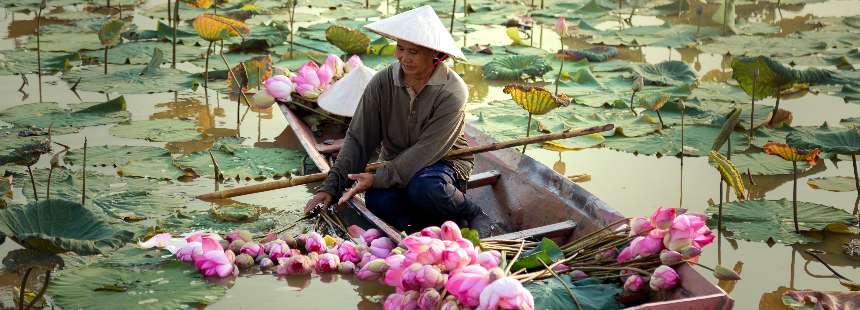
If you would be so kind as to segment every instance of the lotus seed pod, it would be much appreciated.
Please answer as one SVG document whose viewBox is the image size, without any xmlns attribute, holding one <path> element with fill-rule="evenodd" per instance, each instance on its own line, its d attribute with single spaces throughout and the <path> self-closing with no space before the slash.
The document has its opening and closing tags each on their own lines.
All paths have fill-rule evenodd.
<svg viewBox="0 0 860 310">
<path fill-rule="evenodd" d="M 355 272 L 355 264 L 349 261 L 345 261 L 340 263 L 339 272 L 345 274 L 351 274 Z"/>
<path fill-rule="evenodd" d="M 243 253 L 236 257 L 236 264 L 239 268 L 243 270 L 248 269 L 254 266 L 255 264 L 254 258 L 247 254 Z"/>
<path fill-rule="evenodd" d="M 242 247 L 245 243 L 246 242 L 240 239 L 239 239 L 232 242 L 231 242 L 227 248 L 236 253 L 240 252 Z"/>
<path fill-rule="evenodd" d="M 264 257 L 260 260 L 259 265 L 262 270 L 267 270 L 273 267 L 274 266 L 274 262 L 268 257 Z"/>
</svg>

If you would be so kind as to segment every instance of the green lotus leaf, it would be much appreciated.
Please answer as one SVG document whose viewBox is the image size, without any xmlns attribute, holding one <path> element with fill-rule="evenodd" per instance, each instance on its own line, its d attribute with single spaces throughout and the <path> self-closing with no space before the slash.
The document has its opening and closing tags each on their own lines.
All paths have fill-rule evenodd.
<svg viewBox="0 0 860 310">
<path fill-rule="evenodd" d="M 726 229 L 732 233 L 730 238 L 740 240 L 758 241 L 759 242 L 771 239 L 775 242 L 784 244 L 809 243 L 821 241 L 808 235 L 795 233 L 794 227 L 792 202 L 786 199 L 779 200 L 751 200 L 730 202 L 723 205 L 723 218 L 722 223 Z M 798 223 L 801 231 L 821 231 L 831 224 L 840 224 L 851 225 L 854 221 L 854 216 L 847 212 L 838 208 L 809 202 L 803 202 L 797 201 Z M 717 206 L 712 205 L 707 208 L 706 212 L 711 215 L 709 226 L 715 227 L 716 221 Z"/>
<path fill-rule="evenodd" d="M 3 265 L 9 270 L 14 270 L 22 272 L 30 268 L 36 268 L 46 270 L 52 270 L 57 267 L 63 268 L 64 262 L 61 257 L 54 253 L 25 248 L 9 251 L 2 261 Z"/>
<path fill-rule="evenodd" d="M 787 143 L 794 147 L 802 149 L 810 149 L 819 148 L 824 152 L 834 154 L 841 154 L 845 155 L 860 154 L 860 129 L 855 127 L 851 128 L 831 128 L 826 125 L 816 128 L 795 128 L 796 130 L 788 134 L 786 138 Z"/>
<path fill-rule="evenodd" d="M 4 7 L 11 11 L 27 11 L 31 12 L 37 10 L 42 2 L 42 0 L 0 0 L 0 6 Z M 49 2 L 49 5 L 59 7 L 76 5 L 90 3 L 86 0 L 57 0 Z"/>
<path fill-rule="evenodd" d="M 177 261 L 173 261 L 161 265 L 156 268 L 146 268 L 140 269 L 124 268 L 82 267 L 65 271 L 52 282 L 47 293 L 64 309 L 140 309 L 153 310 L 190 308 L 197 305 L 205 305 L 213 303 L 224 294 L 225 289 L 209 283 L 191 266 Z"/>
<path fill-rule="evenodd" d="M 242 178 L 271 177 L 279 175 L 287 175 L 291 170 L 296 169 L 300 166 L 305 153 L 281 148 L 250 147 L 242 145 L 241 140 L 233 138 L 219 139 L 212 148 L 211 152 L 219 165 L 220 171 L 225 178 Z M 199 152 L 176 157 L 176 164 L 183 169 L 191 169 L 201 176 L 213 176 L 214 168 L 209 152 Z"/>
<path fill-rule="evenodd" d="M 560 274 L 559 278 L 551 277 L 547 279 L 531 281 L 523 286 L 530 291 L 534 298 L 535 309 L 575 309 L 579 306 L 583 309 L 619 309 L 622 307 L 615 298 L 622 290 L 619 284 L 603 283 L 599 280 L 592 278 L 577 281 L 573 281 L 569 274 Z M 576 303 L 570 296 L 571 293 L 576 296 Z"/>
<path fill-rule="evenodd" d="M 510 80 L 508 81 L 522 80 L 541 77 L 553 69 L 542 57 L 530 55 L 509 55 L 495 58 L 483 67 L 484 77 L 488 80 Z"/>
<path fill-rule="evenodd" d="M 527 87 L 516 84 L 511 84 L 504 87 L 503 92 L 510 95 L 514 101 L 518 105 L 529 113 L 536 115 L 543 115 L 556 108 L 570 105 L 569 100 L 565 95 L 556 96 L 547 90 L 541 87 Z"/>
<path fill-rule="evenodd" d="M 111 19 L 104 23 L 100 29 L 98 33 L 98 37 L 102 45 L 108 47 L 116 45 L 121 42 L 121 38 L 120 34 L 124 32 L 127 24 L 123 21 L 118 19 Z"/>
<path fill-rule="evenodd" d="M 22 128 L 0 128 L 0 165 L 7 163 L 13 163 L 16 159 L 17 154 L 15 150 L 20 149 L 28 145 L 32 145 L 46 141 L 47 137 L 46 135 L 40 136 L 22 136 L 18 133 L 26 130 Z"/>
<path fill-rule="evenodd" d="M 696 75 L 688 65 L 681 61 L 672 60 L 674 61 L 666 61 L 655 64 L 640 64 L 632 67 L 633 71 L 644 78 L 647 84 L 656 85 L 674 86 L 688 84 L 697 80 Z"/>
<path fill-rule="evenodd" d="M 116 167 L 116 174 L 127 177 L 140 177 L 172 180 L 184 175 L 186 173 L 175 166 L 171 155 L 165 148 L 145 146 L 122 146 L 109 145 L 91 147 L 87 148 L 87 165 L 95 167 Z M 83 149 L 72 149 L 65 155 L 65 161 L 73 165 L 81 165 L 83 157 Z"/>
<path fill-rule="evenodd" d="M 830 71 L 813 68 L 802 70 L 791 69 L 772 59 L 764 56 L 752 57 L 748 57 L 738 56 L 733 59 L 732 64 L 733 73 L 732 77 L 737 80 L 740 87 L 748 94 L 754 94 L 757 99 L 776 96 L 781 91 L 787 89 L 798 83 L 803 83 L 812 85 L 836 83 L 840 81 Z M 753 85 L 756 70 L 758 70 L 758 78 L 755 82 L 755 90 L 753 90 Z"/>
<path fill-rule="evenodd" d="M 15 49 L 13 50 L 0 51 L 0 74 L 5 75 L 12 75 L 22 73 L 28 73 L 37 72 L 37 66 L 36 51 L 23 49 Z M 42 63 L 42 69 L 43 73 L 50 73 L 66 71 L 73 67 L 81 64 L 81 54 L 75 52 L 71 53 L 63 52 L 51 52 L 41 51 Z"/>
<path fill-rule="evenodd" d="M 58 104 L 49 102 L 25 104 L 12 107 L 0 112 L 0 120 L 8 122 L 20 127 L 34 127 L 46 129 L 51 126 L 54 134 L 64 134 L 74 132 L 84 127 L 116 123 L 129 120 L 130 113 L 126 111 L 125 97 L 121 96 L 106 102 L 93 102 L 70 105 L 68 110 L 61 108 Z"/>
<path fill-rule="evenodd" d="M 280 229 L 292 224 L 301 218 L 302 214 L 300 210 L 296 210 L 292 212 L 283 211 L 261 212 L 256 221 L 246 222 L 235 222 L 222 220 L 216 217 L 210 211 L 200 211 L 178 212 L 159 223 L 164 229 L 180 231 L 203 230 L 208 230 L 223 233 L 238 229 L 241 230 L 247 230 L 253 233 L 264 233 L 274 229 Z M 292 232 L 299 233 L 303 230 L 311 229 L 310 224 L 303 225 L 301 224 L 296 226 Z"/>
<path fill-rule="evenodd" d="M 603 62 L 608 60 L 618 55 L 618 49 L 614 47 L 608 46 L 597 46 L 585 49 L 568 50 L 564 50 L 563 55 L 567 58 L 576 61 L 584 59 L 588 60 L 590 62 Z"/>
<path fill-rule="evenodd" d="M 608 148 L 636 154 L 649 155 L 678 155 L 681 151 L 680 130 L 679 126 L 675 126 L 657 133 L 643 136 L 633 137 L 620 137 L 618 136 L 608 137 L 604 145 Z M 691 125 L 693 126 L 685 126 L 684 154 L 695 156 L 706 156 L 713 145 L 713 142 L 720 132 L 720 128 L 712 126 Z M 732 152 L 738 152 L 744 150 L 747 146 L 747 136 L 738 132 L 733 132 L 731 136 Z M 727 152 L 727 145 L 724 145 L 719 152 L 723 153 Z"/>
<path fill-rule="evenodd" d="M 538 246 L 522 253 L 516 261 L 512 262 L 512 266 L 509 270 L 516 271 L 524 268 L 527 269 L 544 268 L 544 264 L 549 265 L 565 257 L 560 248 L 554 241 L 544 237 L 538 245 Z"/>
<path fill-rule="evenodd" d="M 210 209 L 212 216 L 222 221 L 238 223 L 243 223 L 254 222 L 260 217 L 261 209 L 257 206 L 240 203 L 235 203 L 230 205 L 218 206 Z"/>
<path fill-rule="evenodd" d="M 166 59 L 171 61 L 172 44 L 168 42 L 150 41 L 141 41 L 137 42 L 127 42 L 117 46 L 112 47 L 108 55 L 108 62 L 111 64 L 127 64 L 144 65 L 149 63 L 153 55 L 156 48 L 166 53 Z M 204 53 L 198 48 L 185 45 L 176 45 L 176 51 L 177 63 L 182 62 L 196 60 L 200 59 Z M 88 51 L 81 54 L 86 57 L 99 59 L 99 62 L 103 61 L 103 51 Z"/>
<path fill-rule="evenodd" d="M 60 253 L 71 251 L 81 255 L 88 255 L 99 254 L 106 250 L 119 247 L 133 237 L 133 233 L 126 231 L 116 231 L 90 211 L 77 203 L 66 200 L 53 199 L 43 200 L 20 207 L 12 207 L 0 210 L 0 229 L 13 240 L 25 247 L 53 253 Z"/>
<path fill-rule="evenodd" d="M 150 120 L 133 121 L 127 124 L 121 124 L 113 126 L 110 130 L 111 135 L 123 138 L 136 139 L 143 139 L 148 141 L 167 142 L 178 142 L 196 140 L 202 138 L 195 123 L 189 121 L 174 119 L 154 119 Z"/>
<path fill-rule="evenodd" d="M 363 54 L 367 52 L 367 49 L 370 43 L 370 38 L 359 30 L 337 25 L 331 25 L 325 32 L 325 40 L 336 46 L 346 54 Z"/>
<path fill-rule="evenodd" d="M 845 192 L 856 191 L 855 179 L 853 177 L 843 176 L 831 176 L 829 177 L 814 178 L 807 180 L 807 183 L 811 188 L 835 192 Z"/>
<path fill-rule="evenodd" d="M 743 154 L 733 154 L 731 159 L 741 173 L 745 173 L 749 172 L 753 175 L 789 175 L 793 173 L 793 167 L 791 162 L 786 161 L 779 157 L 762 153 Z M 810 168 L 809 162 L 797 162 L 798 170 L 800 172 Z"/>
<path fill-rule="evenodd" d="M 76 52 L 84 50 L 100 50 L 103 48 L 98 37 L 90 32 L 53 32 L 40 35 L 40 47 L 42 51 L 65 52 Z M 36 49 L 36 40 L 34 35 L 22 46 L 27 49 Z"/>
<path fill-rule="evenodd" d="M 111 66 L 106 76 L 102 65 L 77 67 L 63 75 L 63 79 L 73 84 L 80 80 L 77 89 L 86 91 L 105 92 L 113 92 L 127 94 L 140 94 L 184 90 L 190 88 L 193 79 L 186 73 L 172 68 L 162 68 L 156 72 L 141 75 L 146 65 L 133 65 Z"/>
</svg>

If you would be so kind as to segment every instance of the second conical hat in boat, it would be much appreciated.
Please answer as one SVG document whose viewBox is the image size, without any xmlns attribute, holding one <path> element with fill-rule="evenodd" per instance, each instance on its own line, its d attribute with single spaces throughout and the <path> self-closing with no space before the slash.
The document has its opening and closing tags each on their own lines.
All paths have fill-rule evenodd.
<svg viewBox="0 0 860 310">
<path fill-rule="evenodd" d="M 395 40 L 403 40 L 441 52 L 445 53 L 455 58 L 462 60 L 466 60 L 465 56 L 430 5 L 426 5 L 409 11 L 365 25 L 364 27 L 371 31 Z"/>
<path fill-rule="evenodd" d="M 352 117 L 357 107 L 367 85 L 377 71 L 361 65 L 347 74 L 318 97 L 317 101 L 319 106 L 326 111 L 341 116 Z"/>
</svg>

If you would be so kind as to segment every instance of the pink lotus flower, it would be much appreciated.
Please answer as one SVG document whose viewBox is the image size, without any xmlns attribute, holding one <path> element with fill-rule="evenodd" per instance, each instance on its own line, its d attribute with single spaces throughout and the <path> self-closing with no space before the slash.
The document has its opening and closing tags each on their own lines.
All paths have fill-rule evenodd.
<svg viewBox="0 0 860 310">
<path fill-rule="evenodd" d="M 630 292 L 638 292 L 644 287 L 645 281 L 642 277 L 636 274 L 629 276 L 626 280 L 623 286 L 623 290 Z"/>
<path fill-rule="evenodd" d="M 306 275 L 311 273 L 312 269 L 313 263 L 309 257 L 302 255 L 292 256 L 288 258 L 283 258 L 283 257 L 278 260 L 279 264 L 275 272 L 279 275 Z"/>
<path fill-rule="evenodd" d="M 430 226 L 423 229 L 419 232 L 419 236 L 428 237 L 437 239 L 441 239 L 441 228 L 437 226 Z"/>
<path fill-rule="evenodd" d="M 630 225 L 631 229 L 630 232 L 630 236 L 645 236 L 654 228 L 651 223 L 650 219 L 643 217 L 636 217 L 631 219 Z"/>
<path fill-rule="evenodd" d="M 316 271 L 320 273 L 327 273 L 336 272 L 339 270 L 340 260 L 338 256 L 334 254 L 326 253 L 325 254 L 321 254 L 316 264 Z"/>
<path fill-rule="evenodd" d="M 570 35 L 568 28 L 568 25 L 564 17 L 559 17 L 555 23 L 554 28 L 561 38 L 569 37 Z"/>
<path fill-rule="evenodd" d="M 344 62 L 338 56 L 333 54 L 329 54 L 324 62 L 324 66 L 329 68 L 335 77 L 343 76 L 344 72 Z"/>
<path fill-rule="evenodd" d="M 407 291 L 405 292 L 392 294 L 387 297 L 383 306 L 383 310 L 413 310 L 417 309 L 418 297 L 418 292 L 414 291 Z"/>
<path fill-rule="evenodd" d="M 267 94 L 272 97 L 284 101 L 290 101 L 291 99 L 290 95 L 294 89 L 293 82 L 287 77 L 283 75 L 275 75 L 267 79 L 264 83 L 264 88 Z"/>
<path fill-rule="evenodd" d="M 684 261 L 684 258 L 682 254 L 678 252 L 670 250 L 665 250 L 660 253 L 660 258 L 661 264 L 669 266 L 673 266 L 678 264 Z"/>
<path fill-rule="evenodd" d="M 359 262 L 361 259 L 355 244 L 350 241 L 343 241 L 337 248 L 337 253 L 341 261 L 347 261 L 355 263 Z"/>
<path fill-rule="evenodd" d="M 441 240 L 428 237 L 412 236 L 408 236 L 401 241 L 402 245 L 406 247 L 407 251 L 406 255 L 412 259 L 422 264 L 435 264 L 440 262 L 442 258 L 442 253 L 445 248 L 444 244 Z"/>
<path fill-rule="evenodd" d="M 463 238 L 462 237 L 461 231 L 457 224 L 451 221 L 446 221 L 441 227 L 440 235 L 442 240 L 456 241 Z"/>
<path fill-rule="evenodd" d="M 315 232 L 311 232 L 308 236 L 305 242 L 305 248 L 309 253 L 313 252 L 321 254 L 326 252 L 327 249 L 326 244 L 322 236 Z"/>
<path fill-rule="evenodd" d="M 440 298 L 440 293 L 436 290 L 431 288 L 427 288 L 422 290 L 418 300 L 418 309 L 423 310 L 435 310 Z"/>
<path fill-rule="evenodd" d="M 203 254 L 202 249 L 202 244 L 199 242 L 194 242 L 192 243 L 188 243 L 185 247 L 181 248 L 176 252 L 176 256 L 179 261 L 186 262 L 192 262 L 194 257 L 199 256 Z"/>
<path fill-rule="evenodd" d="M 444 241 L 448 243 L 441 253 L 441 259 L 442 263 L 447 271 L 455 270 L 464 267 L 470 263 L 470 258 L 468 254 L 465 250 L 461 248 L 455 243 L 448 241 Z"/>
<path fill-rule="evenodd" d="M 271 259 L 276 260 L 282 257 L 288 257 L 292 255 L 292 252 L 286 242 L 280 239 L 276 239 L 265 244 L 263 248 L 268 255 Z"/>
<path fill-rule="evenodd" d="M 389 265 L 382 259 L 376 259 L 366 264 L 358 271 L 356 275 L 359 280 L 373 280 L 378 279 L 389 269 Z"/>
<path fill-rule="evenodd" d="M 664 237 L 663 241 L 666 248 L 682 253 L 686 252 L 688 247 L 693 246 L 701 248 L 711 243 L 715 237 L 705 224 L 705 220 L 701 216 L 690 214 L 683 214 L 676 217 L 672 224 L 668 234 Z"/>
<path fill-rule="evenodd" d="M 373 228 L 366 230 L 361 236 L 361 237 L 366 245 L 371 245 L 372 242 L 378 238 L 382 237 L 383 235 L 378 229 Z"/>
<path fill-rule="evenodd" d="M 451 295 L 447 295 L 440 308 L 440 310 L 461 310 L 460 305 L 456 297 Z"/>
<path fill-rule="evenodd" d="M 579 270 L 573 270 L 573 271 L 569 273 L 569 274 L 574 281 L 582 280 L 588 278 L 588 274 L 583 271 Z"/>
<path fill-rule="evenodd" d="M 162 233 L 154 236 L 144 242 L 138 242 L 139 246 L 144 249 L 147 249 L 155 247 L 159 248 L 163 248 L 167 246 L 169 241 L 172 239 L 172 235 L 169 233 Z"/>
<path fill-rule="evenodd" d="M 630 246 L 634 254 L 639 256 L 644 257 L 656 254 L 660 252 L 663 248 L 663 242 L 662 238 L 654 238 L 650 236 L 644 237 L 637 237 L 631 241 Z"/>
<path fill-rule="evenodd" d="M 385 237 L 380 237 L 375 239 L 370 243 L 370 247 L 369 249 L 370 253 L 377 257 L 388 257 L 392 249 L 396 246 L 389 238 Z"/>
<path fill-rule="evenodd" d="M 501 262 L 501 252 L 494 250 L 489 251 L 485 251 L 478 254 L 476 259 L 476 263 L 487 269 L 491 269 L 499 266 Z"/>
<path fill-rule="evenodd" d="M 240 253 L 248 254 L 249 255 L 256 258 L 258 256 L 262 253 L 263 253 L 263 249 L 260 245 L 255 242 L 251 241 L 253 242 L 248 242 L 243 245 L 240 250 Z"/>
<path fill-rule="evenodd" d="M 263 257 L 259 262 L 259 267 L 263 270 L 269 269 L 270 268 L 274 266 L 274 264 L 273 260 L 268 257 Z"/>
<path fill-rule="evenodd" d="M 522 286 L 520 282 L 511 278 L 506 277 L 497 280 L 491 283 L 480 293 L 479 304 L 477 308 L 479 310 L 512 309 L 522 309 L 527 310 L 534 309 L 534 299 L 531 293 Z"/>
<path fill-rule="evenodd" d="M 664 208 L 660 207 L 653 213 L 650 219 L 651 225 L 657 229 L 667 230 L 671 227 L 674 220 L 676 216 L 676 209 L 672 208 Z"/>
<path fill-rule="evenodd" d="M 416 278 L 418 273 L 421 269 L 423 265 L 419 263 L 413 263 L 404 269 L 398 271 L 401 273 L 393 275 L 390 278 L 388 274 L 399 270 L 395 269 L 389 269 L 386 273 L 386 285 L 389 282 L 396 282 L 394 286 L 401 290 L 415 290 L 421 288 L 421 287 Z"/>
<path fill-rule="evenodd" d="M 275 98 L 271 96 L 266 92 L 258 92 L 253 95 L 250 100 L 255 108 L 260 109 L 267 109 L 272 106 L 275 102 Z"/>
<path fill-rule="evenodd" d="M 338 271 L 343 274 L 350 274 L 354 273 L 355 269 L 355 265 L 353 262 L 347 261 L 342 261 L 340 264 L 339 270 Z"/>
<path fill-rule="evenodd" d="M 229 249 L 235 252 L 241 252 L 242 245 L 243 247 L 245 243 L 246 242 L 240 239 L 238 240 L 233 240 L 230 244 L 229 242 L 228 249 Z"/>
<path fill-rule="evenodd" d="M 571 267 L 563 263 L 560 263 L 552 267 L 552 270 L 556 272 L 557 273 L 565 273 L 571 270 Z M 580 270 L 576 270 L 573 272 L 581 272 Z"/>
<path fill-rule="evenodd" d="M 489 271 L 478 265 L 469 265 L 457 272 L 450 275 L 445 287 L 451 295 L 455 296 L 464 306 L 471 307 L 479 306 L 480 300 L 480 294 L 489 283 Z"/>
<path fill-rule="evenodd" d="M 418 285 L 423 288 L 432 288 L 439 289 L 443 288 L 445 283 L 447 280 L 447 276 L 442 273 L 438 268 L 432 265 L 423 265 L 415 274 L 415 280 Z"/>
<path fill-rule="evenodd" d="M 361 66 L 363 66 L 363 63 L 361 59 L 358 55 L 352 55 L 348 60 L 345 67 L 345 72 L 349 72 Z"/>
<path fill-rule="evenodd" d="M 621 251 L 616 258 L 619 263 L 628 261 L 634 258 L 635 256 L 632 246 L 628 246 Z M 637 238 L 641 238 L 643 237 L 639 237 Z"/>
<path fill-rule="evenodd" d="M 404 271 L 412 265 L 412 260 L 407 259 L 404 255 L 396 254 L 398 255 L 392 255 L 384 259 L 386 265 L 388 265 L 388 269 L 385 273 L 384 281 L 383 282 L 388 285 L 394 287 L 402 287 L 402 280 Z"/>
<path fill-rule="evenodd" d="M 701 248 L 700 248 L 696 246 L 689 246 L 683 254 L 685 258 L 689 259 L 693 259 L 697 257 L 701 254 Z"/>
<path fill-rule="evenodd" d="M 299 93 L 301 96 L 312 99 L 317 98 L 331 78 L 331 72 L 320 67 L 312 61 L 310 61 L 299 68 L 297 74 L 290 79 L 295 86 L 295 91 Z M 319 72 L 323 70 L 322 74 Z"/>
<path fill-rule="evenodd" d="M 649 285 L 654 291 L 661 290 L 666 290 L 674 288 L 679 282 L 679 276 L 675 270 L 668 266 L 662 265 L 655 269 L 655 270 L 651 277 Z"/>
<path fill-rule="evenodd" d="M 238 273 L 238 269 L 230 260 L 218 241 L 211 238 L 201 238 L 201 245 L 202 255 L 194 256 L 193 259 L 196 267 L 203 275 L 208 277 L 212 276 L 225 277 Z"/>
<path fill-rule="evenodd" d="M 615 248 L 611 248 L 597 254 L 595 254 L 595 260 L 599 262 L 603 262 L 615 260 L 618 254 L 618 252 Z"/>
<path fill-rule="evenodd" d="M 361 260 L 356 264 L 358 267 L 362 267 L 369 262 L 378 258 L 368 252 L 364 252 L 362 255 Z"/>
</svg>

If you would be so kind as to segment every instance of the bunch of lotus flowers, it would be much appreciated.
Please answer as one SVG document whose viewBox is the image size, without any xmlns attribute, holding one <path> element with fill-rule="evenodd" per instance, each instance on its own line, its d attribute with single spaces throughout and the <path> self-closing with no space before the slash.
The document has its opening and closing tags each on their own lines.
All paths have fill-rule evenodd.
<svg viewBox="0 0 860 310">
<path fill-rule="evenodd" d="M 274 76 L 265 82 L 266 92 L 269 96 L 285 101 L 290 99 L 290 93 L 295 92 L 304 98 L 315 99 L 322 93 L 329 88 L 331 83 L 357 67 L 363 65 L 361 60 L 357 55 L 353 55 L 345 64 L 337 55 L 330 54 L 321 66 L 314 61 L 310 61 L 300 67 L 292 77 L 280 76 Z"/>
<path fill-rule="evenodd" d="M 673 208 L 658 208 L 650 218 L 638 217 L 631 219 L 630 228 L 630 236 L 636 236 L 617 256 L 617 262 L 623 262 L 638 258 L 659 255 L 660 261 L 662 265 L 655 270 L 648 280 L 639 275 L 630 275 L 625 282 L 624 287 L 627 291 L 636 292 L 642 289 L 647 281 L 652 290 L 665 290 L 673 288 L 679 283 L 679 277 L 676 271 L 671 267 L 688 261 L 695 262 L 702 251 L 703 247 L 713 242 L 716 237 L 705 224 L 706 218 L 703 214 L 686 213 Z"/>
</svg>

